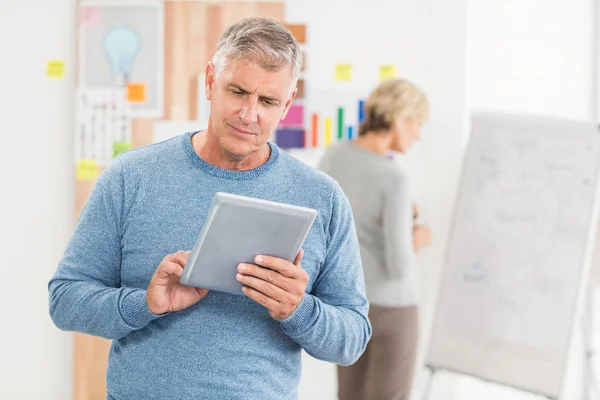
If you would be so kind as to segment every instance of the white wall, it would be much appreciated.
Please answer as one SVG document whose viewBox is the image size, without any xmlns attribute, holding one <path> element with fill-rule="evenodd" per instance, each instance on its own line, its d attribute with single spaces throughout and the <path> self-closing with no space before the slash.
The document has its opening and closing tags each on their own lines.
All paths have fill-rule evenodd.
<svg viewBox="0 0 600 400">
<path fill-rule="evenodd" d="M 594 34 L 594 0 L 506 0 L 502 1 L 478 0 L 469 0 L 469 102 L 472 107 L 479 108 L 500 109 L 506 111 L 538 113 L 577 119 L 590 119 L 593 115 L 593 83 L 592 79 Z"/>
<path fill-rule="evenodd" d="M 0 201 L 0 246 L 3 259 L 3 283 L 0 292 L 0 303 L 3 307 L 3 320 L 0 338 L 0 399 L 69 399 L 72 387 L 72 353 L 71 336 L 57 330 L 48 316 L 47 284 L 61 255 L 72 228 L 73 204 L 73 184 L 71 162 L 71 99 L 73 88 L 72 40 L 74 27 L 73 2 L 61 1 L 35 1 L 1 0 L 0 5 L 0 48 L 2 52 L 0 68 L 0 181 L 2 185 Z M 67 60 L 67 79 L 51 80 L 45 78 L 46 61 L 52 59 Z"/>
</svg>

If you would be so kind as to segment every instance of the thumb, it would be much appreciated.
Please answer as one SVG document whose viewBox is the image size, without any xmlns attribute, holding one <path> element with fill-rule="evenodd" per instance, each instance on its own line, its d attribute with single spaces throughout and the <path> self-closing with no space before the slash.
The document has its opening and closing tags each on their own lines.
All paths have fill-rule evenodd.
<svg viewBox="0 0 600 400">
<path fill-rule="evenodd" d="M 301 248 L 294 262 L 294 265 L 299 266 L 304 254 L 304 250 L 302 249 Z"/>
</svg>

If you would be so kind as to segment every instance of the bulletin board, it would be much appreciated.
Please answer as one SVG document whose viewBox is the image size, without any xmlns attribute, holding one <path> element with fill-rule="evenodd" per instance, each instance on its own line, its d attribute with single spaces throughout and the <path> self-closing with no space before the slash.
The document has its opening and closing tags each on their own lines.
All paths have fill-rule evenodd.
<svg viewBox="0 0 600 400">
<path fill-rule="evenodd" d="M 78 88 L 109 88 L 122 87 L 127 88 L 128 100 L 132 102 L 132 116 L 137 117 L 162 117 L 164 109 L 164 7 L 162 1 L 111 1 L 89 0 L 80 2 L 78 34 Z"/>
</svg>

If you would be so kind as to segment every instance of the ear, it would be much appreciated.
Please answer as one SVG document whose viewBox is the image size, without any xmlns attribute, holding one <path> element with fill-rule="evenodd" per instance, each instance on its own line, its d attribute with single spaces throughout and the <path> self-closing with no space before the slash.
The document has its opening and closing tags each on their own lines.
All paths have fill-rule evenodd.
<svg viewBox="0 0 600 400">
<path fill-rule="evenodd" d="M 208 62 L 205 72 L 205 92 L 207 100 L 211 101 L 213 86 L 215 79 L 216 71 L 213 63 L 212 62 Z"/>
<path fill-rule="evenodd" d="M 295 88 L 293 92 L 291 94 L 289 98 L 286 102 L 285 105 L 280 121 L 284 119 L 285 119 L 286 116 L 295 97 L 297 93 L 298 88 Z"/>
</svg>

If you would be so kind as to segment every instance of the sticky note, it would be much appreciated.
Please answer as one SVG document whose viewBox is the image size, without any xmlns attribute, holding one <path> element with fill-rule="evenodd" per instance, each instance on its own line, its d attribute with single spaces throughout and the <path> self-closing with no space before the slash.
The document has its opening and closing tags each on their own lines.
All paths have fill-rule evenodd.
<svg viewBox="0 0 600 400">
<path fill-rule="evenodd" d="M 113 145 L 113 158 L 118 156 L 121 153 L 131 149 L 132 147 L 132 143 L 130 142 L 115 142 Z"/>
<path fill-rule="evenodd" d="M 82 25 L 95 26 L 99 25 L 100 21 L 100 9 L 97 7 L 82 7 L 81 9 L 80 20 Z"/>
<path fill-rule="evenodd" d="M 306 25 L 296 24 L 285 24 L 286 28 L 288 28 L 297 41 L 298 43 L 302 44 L 306 43 Z"/>
<path fill-rule="evenodd" d="M 292 104 L 286 116 L 280 123 L 281 126 L 302 126 L 304 122 L 304 109 L 303 105 Z"/>
<path fill-rule="evenodd" d="M 97 166 L 96 160 L 92 159 L 82 159 L 77 163 L 76 168 L 76 179 L 79 181 L 92 181 L 98 178 L 99 174 L 98 164 Z"/>
<path fill-rule="evenodd" d="M 58 60 L 51 60 L 47 62 L 46 76 L 50 78 L 63 78 L 64 76 L 64 61 Z"/>
<path fill-rule="evenodd" d="M 143 83 L 128 83 L 127 86 L 127 100 L 131 102 L 137 103 L 146 101 L 146 85 Z"/>
<path fill-rule="evenodd" d="M 381 81 L 389 79 L 392 79 L 397 77 L 397 73 L 395 65 L 381 65 L 379 68 L 379 80 Z"/>
<path fill-rule="evenodd" d="M 351 81 L 352 75 L 352 66 L 349 64 L 337 64 L 335 67 L 335 80 L 338 81 Z"/>
</svg>

